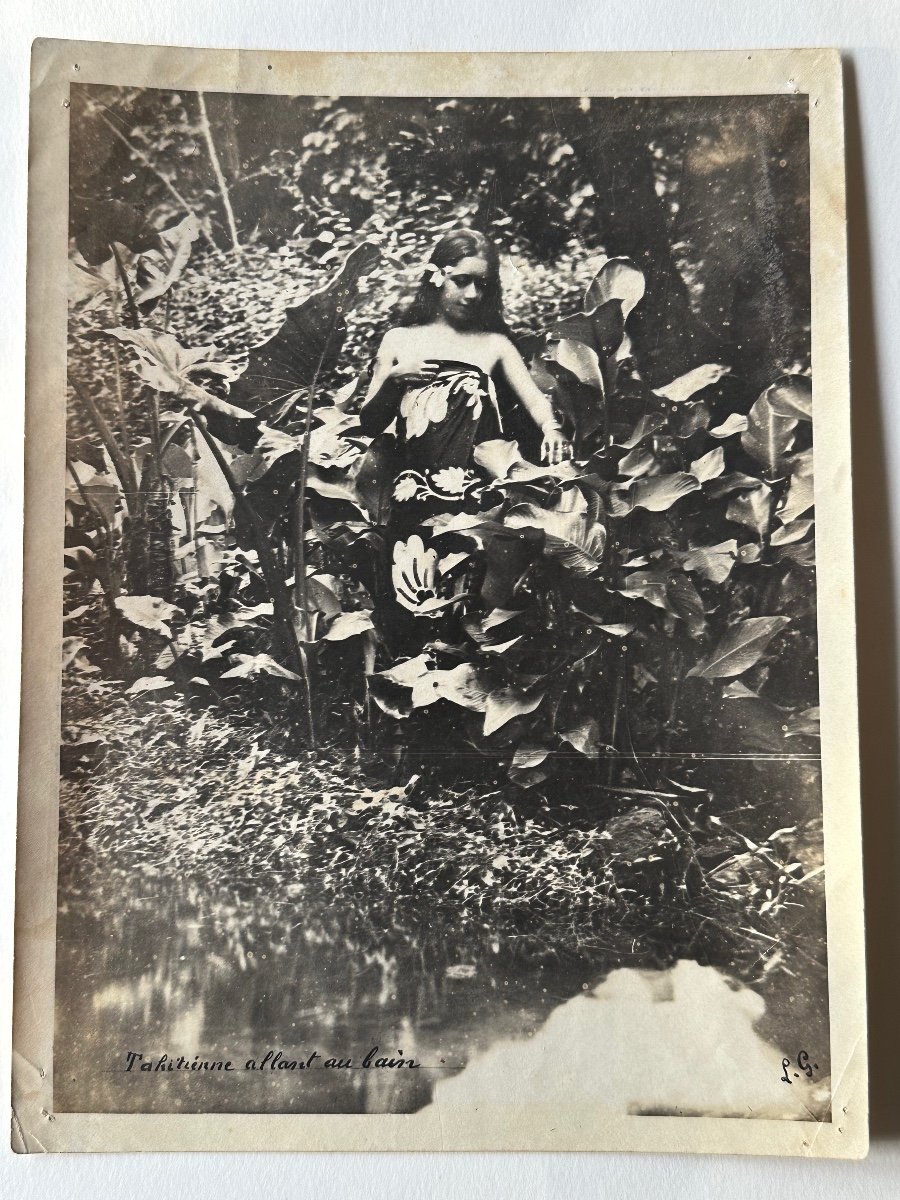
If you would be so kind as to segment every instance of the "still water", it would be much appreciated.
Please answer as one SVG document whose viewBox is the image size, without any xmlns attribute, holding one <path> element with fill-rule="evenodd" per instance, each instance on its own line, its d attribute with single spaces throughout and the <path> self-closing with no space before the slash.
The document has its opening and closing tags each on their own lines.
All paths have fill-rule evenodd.
<svg viewBox="0 0 900 1200">
<path fill-rule="evenodd" d="M 110 869 L 62 881 L 58 924 L 54 1104 L 58 1112 L 414 1112 L 434 1102 L 507 1102 L 512 1090 L 533 1089 L 545 1099 L 573 1100 L 573 1089 L 620 1112 L 828 1119 L 827 1025 L 818 991 L 807 992 L 796 974 L 768 984 L 765 994 L 737 984 L 716 968 L 685 961 L 654 970 L 510 948 L 484 928 L 469 933 L 424 921 L 406 921 L 311 903 L 308 893 L 224 890 L 184 878 Z M 140 1071 L 141 1062 L 156 1065 L 164 1053 L 171 1060 L 232 1062 L 234 1071 Z M 782 1061 L 807 1049 L 816 1072 L 785 1081 Z M 376 1067 L 383 1058 L 413 1060 L 418 1066 Z"/>
</svg>

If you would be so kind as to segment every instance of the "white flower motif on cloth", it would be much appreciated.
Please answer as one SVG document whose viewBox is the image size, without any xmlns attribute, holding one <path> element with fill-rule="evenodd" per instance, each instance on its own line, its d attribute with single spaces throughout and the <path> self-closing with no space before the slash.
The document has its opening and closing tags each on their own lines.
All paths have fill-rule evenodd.
<svg viewBox="0 0 900 1200">
<path fill-rule="evenodd" d="M 475 369 L 448 373 L 440 376 L 431 384 L 408 391 L 401 402 L 400 413 L 406 423 L 406 435 L 408 439 L 423 435 L 430 424 L 438 424 L 446 418 L 449 398 L 457 390 L 469 396 L 465 404 L 470 408 L 473 421 L 480 420 L 483 407 L 483 399 L 490 398 L 497 407 L 492 395 L 493 386 L 491 381 L 486 392 L 481 384 Z"/>
<path fill-rule="evenodd" d="M 414 500 L 436 499 L 443 501 L 462 500 L 468 497 L 478 498 L 484 486 L 482 480 L 472 471 L 457 467 L 448 467 L 433 471 L 428 470 L 420 471 L 409 469 L 402 472 L 396 477 L 393 492 L 393 499 L 400 502 Z"/>
<path fill-rule="evenodd" d="M 438 555 L 434 548 L 426 548 L 420 536 L 414 534 L 405 542 L 400 540 L 393 545 L 392 581 L 398 603 L 417 616 L 435 617 L 444 609 L 457 602 L 459 598 L 455 596 L 445 599 L 439 598 L 437 592 L 438 568 Z"/>
<path fill-rule="evenodd" d="M 403 473 L 397 478 L 393 492 L 393 498 L 398 501 L 407 501 L 415 498 L 420 489 L 419 477 L 417 473 L 410 471 Z"/>
<path fill-rule="evenodd" d="M 462 496 L 473 479 L 473 474 L 460 467 L 448 467 L 434 472 L 431 478 L 432 484 L 445 493 L 455 496 Z"/>
<path fill-rule="evenodd" d="M 401 402 L 400 413 L 406 423 L 406 438 L 414 438 L 423 435 L 431 423 L 438 424 L 447 417 L 447 400 L 451 387 L 445 379 L 424 387 L 408 391 Z"/>
</svg>

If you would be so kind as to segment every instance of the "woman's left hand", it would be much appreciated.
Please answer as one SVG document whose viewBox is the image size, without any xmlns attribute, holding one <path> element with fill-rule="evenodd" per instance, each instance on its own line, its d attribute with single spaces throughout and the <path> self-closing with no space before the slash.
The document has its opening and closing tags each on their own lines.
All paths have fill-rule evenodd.
<svg viewBox="0 0 900 1200">
<path fill-rule="evenodd" d="M 571 443 L 565 436 L 560 428 L 547 426 L 543 430 L 543 440 L 541 450 L 542 462 L 552 465 L 557 465 L 572 458 L 573 454 L 573 448 Z"/>
</svg>

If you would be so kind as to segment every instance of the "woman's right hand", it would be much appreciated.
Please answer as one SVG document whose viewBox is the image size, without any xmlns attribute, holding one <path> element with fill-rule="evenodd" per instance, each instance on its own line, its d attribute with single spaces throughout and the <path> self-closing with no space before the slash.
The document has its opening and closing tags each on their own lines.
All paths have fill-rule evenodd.
<svg viewBox="0 0 900 1200">
<path fill-rule="evenodd" d="M 421 359 L 407 356 L 403 358 L 395 357 L 392 362 L 388 372 L 388 377 L 404 386 L 412 386 L 430 383 L 435 377 L 439 368 L 439 363 L 434 360 Z"/>
</svg>

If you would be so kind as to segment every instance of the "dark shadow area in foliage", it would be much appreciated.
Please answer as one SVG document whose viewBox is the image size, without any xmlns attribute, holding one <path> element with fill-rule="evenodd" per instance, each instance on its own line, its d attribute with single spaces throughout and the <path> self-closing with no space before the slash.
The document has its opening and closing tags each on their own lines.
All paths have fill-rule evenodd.
<svg viewBox="0 0 900 1200">
<path fill-rule="evenodd" d="M 873 1138 L 893 1137 L 900 1131 L 900 1091 L 895 1073 L 900 1049 L 897 1014 L 900 1009 L 900 975 L 894 950 L 900 912 L 900 880 L 898 876 L 900 767 L 897 744 L 896 603 L 894 592 L 894 548 L 890 524 L 886 467 L 884 403 L 878 367 L 872 287 L 870 240 L 864 154 L 860 138 L 859 111 L 854 65 L 845 62 L 848 228 L 855 541 L 859 690 L 867 942 L 871 1128 Z"/>
</svg>

